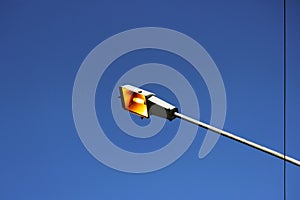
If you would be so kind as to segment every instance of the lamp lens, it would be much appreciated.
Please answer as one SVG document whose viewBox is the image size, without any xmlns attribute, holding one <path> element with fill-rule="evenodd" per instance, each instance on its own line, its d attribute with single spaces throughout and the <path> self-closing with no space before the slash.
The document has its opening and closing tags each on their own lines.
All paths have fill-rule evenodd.
<svg viewBox="0 0 300 200">
<path fill-rule="evenodd" d="M 146 97 L 141 93 L 137 93 L 122 87 L 121 90 L 121 94 L 122 102 L 124 109 L 139 115 L 142 117 L 146 117 L 147 118 L 149 117 L 147 107 L 146 101 Z"/>
</svg>

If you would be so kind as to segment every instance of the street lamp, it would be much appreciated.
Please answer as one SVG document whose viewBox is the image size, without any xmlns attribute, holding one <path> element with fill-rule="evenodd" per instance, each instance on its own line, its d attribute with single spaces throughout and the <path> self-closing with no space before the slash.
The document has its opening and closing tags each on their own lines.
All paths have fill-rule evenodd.
<svg viewBox="0 0 300 200">
<path fill-rule="evenodd" d="M 221 135 L 262 151 L 289 162 L 298 166 L 300 166 L 300 161 L 263 146 L 240 137 L 202 122 L 189 117 L 178 112 L 178 108 L 156 97 L 154 93 L 145 90 L 129 85 L 125 85 L 120 87 L 119 86 L 121 98 L 123 108 L 143 118 L 149 118 L 150 115 L 154 115 L 165 118 L 171 121 L 176 118 L 179 118 L 214 132 Z"/>
</svg>

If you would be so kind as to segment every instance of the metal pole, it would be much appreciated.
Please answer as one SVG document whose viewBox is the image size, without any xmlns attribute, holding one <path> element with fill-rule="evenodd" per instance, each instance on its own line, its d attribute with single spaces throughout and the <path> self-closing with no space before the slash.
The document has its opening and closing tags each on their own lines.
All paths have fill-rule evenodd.
<svg viewBox="0 0 300 200">
<path fill-rule="evenodd" d="M 268 148 L 255 143 L 240 137 L 233 134 L 217 128 L 207 124 L 194 119 L 179 113 L 175 112 L 174 114 L 175 116 L 184 120 L 192 123 L 199 126 L 207 129 L 224 136 L 252 147 L 262 151 L 279 158 L 287 161 L 298 166 L 300 166 L 300 161 L 297 160 L 288 156 L 286 156 L 280 153 Z"/>
</svg>

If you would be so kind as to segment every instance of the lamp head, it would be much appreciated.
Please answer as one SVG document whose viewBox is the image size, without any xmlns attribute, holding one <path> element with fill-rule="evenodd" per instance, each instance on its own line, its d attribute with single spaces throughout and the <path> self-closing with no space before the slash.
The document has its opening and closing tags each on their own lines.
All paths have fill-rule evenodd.
<svg viewBox="0 0 300 200">
<path fill-rule="evenodd" d="M 147 103 L 147 99 L 151 96 L 155 95 L 154 94 L 136 87 L 129 85 L 124 85 L 119 88 L 120 90 L 122 105 L 124 109 L 136 114 L 142 117 L 144 117 L 148 118 L 149 116 Z"/>
<path fill-rule="evenodd" d="M 150 115 L 154 115 L 172 120 L 175 118 L 174 112 L 178 112 L 178 109 L 174 106 L 156 97 L 155 94 L 145 90 L 129 85 L 125 85 L 120 87 L 119 88 L 121 97 L 122 105 L 123 108 L 128 111 L 138 115 L 142 117 L 149 118 Z"/>
</svg>

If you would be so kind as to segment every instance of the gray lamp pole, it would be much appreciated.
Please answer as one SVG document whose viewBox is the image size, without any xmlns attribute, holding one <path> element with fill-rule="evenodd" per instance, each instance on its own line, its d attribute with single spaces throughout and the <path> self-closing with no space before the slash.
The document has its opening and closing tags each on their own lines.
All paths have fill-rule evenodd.
<svg viewBox="0 0 300 200">
<path fill-rule="evenodd" d="M 300 161 L 297 160 L 288 156 L 286 156 L 280 153 L 268 148 L 250 141 L 243 138 L 235 135 L 233 134 L 217 128 L 202 122 L 189 117 L 179 113 L 175 112 L 174 115 L 177 117 L 194 124 L 204 128 L 212 131 L 216 133 L 239 142 L 267 153 L 279 158 L 287 161 L 298 166 L 300 166 Z"/>
</svg>

